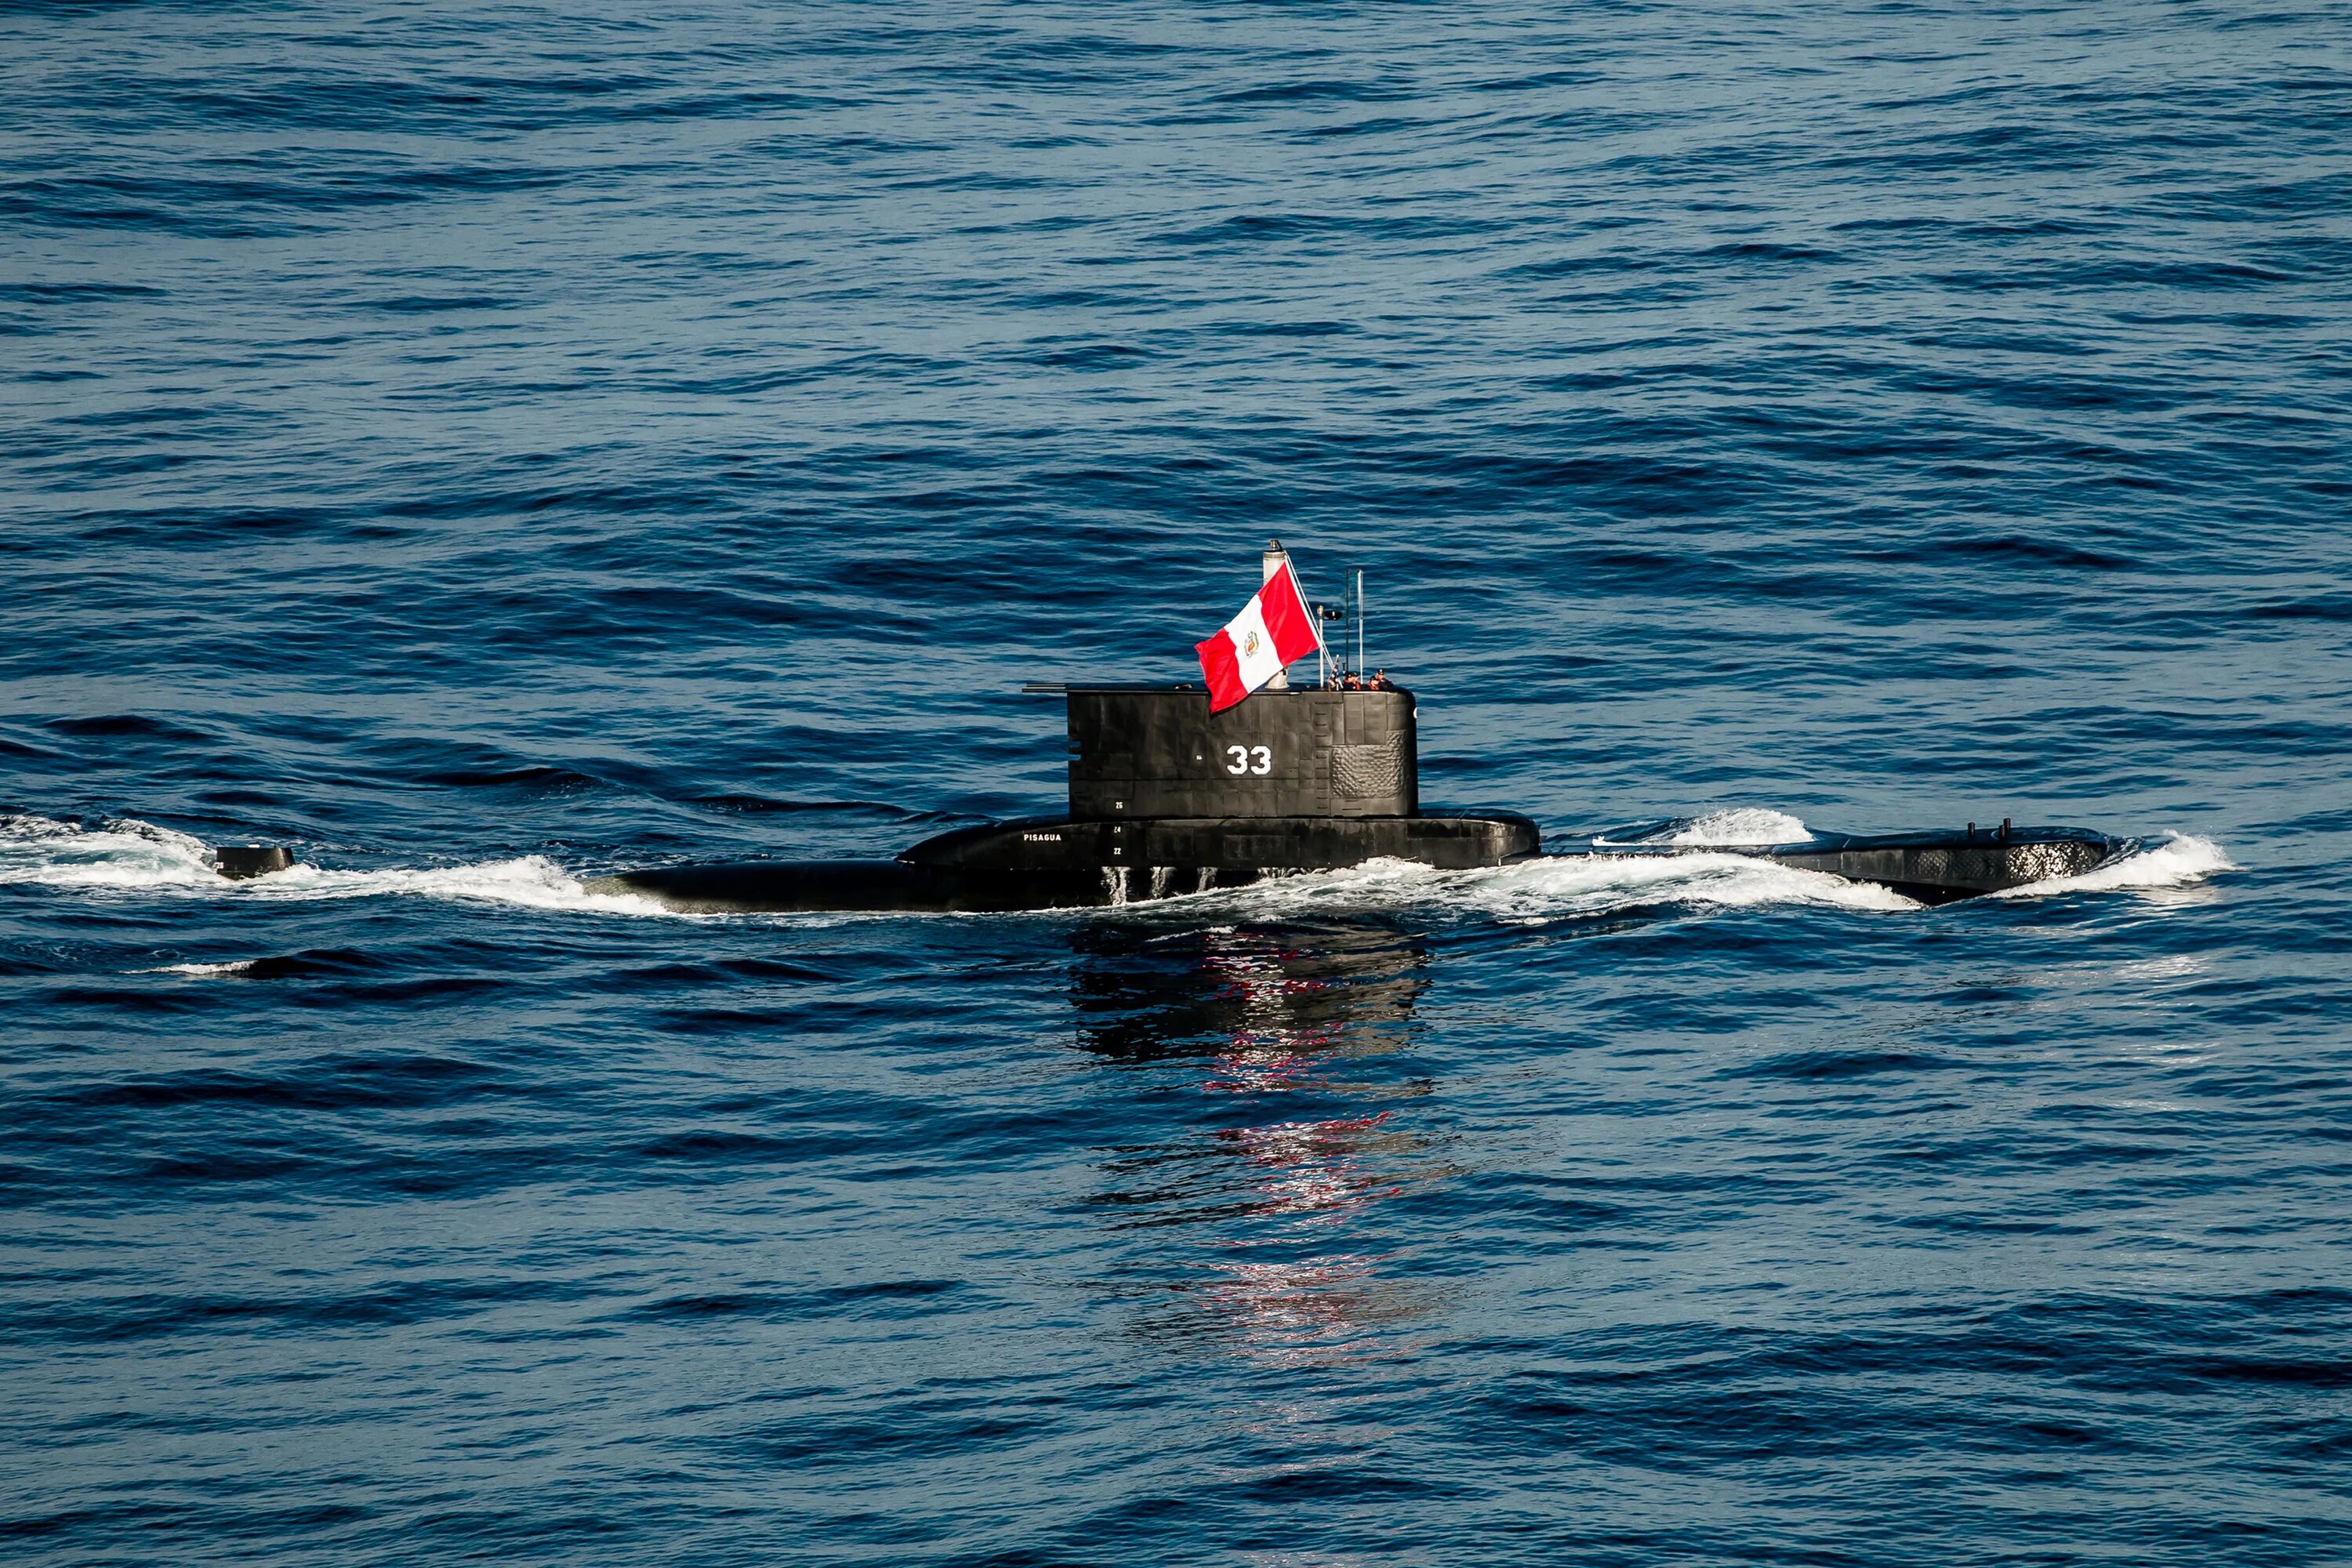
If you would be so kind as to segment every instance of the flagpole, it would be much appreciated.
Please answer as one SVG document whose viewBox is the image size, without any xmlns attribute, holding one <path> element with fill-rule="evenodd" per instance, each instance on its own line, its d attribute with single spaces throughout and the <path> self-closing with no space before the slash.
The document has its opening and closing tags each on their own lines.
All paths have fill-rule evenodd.
<svg viewBox="0 0 2352 1568">
<path fill-rule="evenodd" d="M 1279 570 L 1291 565 L 1289 555 L 1277 538 L 1269 538 L 1261 557 L 1262 583 L 1270 582 Z M 1286 668 L 1277 670 L 1265 684 L 1267 689 L 1287 689 Z M 1297 583 L 1295 568 L 1292 568 L 1292 579 L 1295 587 Z"/>
<path fill-rule="evenodd" d="M 1320 609 L 1310 604 L 1310 624 L 1314 626 L 1318 650 L 1318 668 L 1321 685 L 1329 687 L 1331 662 L 1322 631 L 1322 615 Z M 1305 600 L 1303 584 L 1300 589 L 1300 599 Z M 1294 580 L 1296 580 L 1296 569 L 1294 564 Z"/>
<path fill-rule="evenodd" d="M 1291 568 L 1294 585 L 1297 588 L 1300 602 L 1307 606 L 1309 623 L 1317 638 L 1318 656 L 1318 679 L 1320 684 L 1328 687 L 1330 661 L 1327 646 L 1322 636 L 1320 609 L 1304 595 L 1303 584 L 1299 583 L 1295 561 L 1290 561 L 1286 552 L 1285 560 Z"/>
<path fill-rule="evenodd" d="M 1270 581 L 1279 567 L 1287 566 L 1301 604 L 1307 607 L 1307 619 L 1316 637 L 1318 655 L 1318 684 L 1328 686 L 1330 661 L 1328 647 L 1321 631 L 1320 616 L 1305 595 L 1295 562 L 1277 539 L 1268 539 L 1266 550 L 1262 552 L 1262 581 Z M 1287 689 L 1286 676 L 1278 673 L 1267 685 L 1270 689 Z"/>
</svg>

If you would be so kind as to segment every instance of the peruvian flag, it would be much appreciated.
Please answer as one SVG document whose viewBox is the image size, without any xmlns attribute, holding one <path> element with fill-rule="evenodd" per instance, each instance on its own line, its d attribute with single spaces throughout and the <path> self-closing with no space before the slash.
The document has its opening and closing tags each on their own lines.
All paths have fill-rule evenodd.
<svg viewBox="0 0 2352 1568">
<path fill-rule="evenodd" d="M 1312 616 L 1297 588 L 1287 562 L 1283 563 L 1242 611 L 1219 632 L 1196 645 L 1213 713 L 1240 702 L 1284 669 L 1286 665 L 1316 650 L 1320 644 Z"/>
</svg>

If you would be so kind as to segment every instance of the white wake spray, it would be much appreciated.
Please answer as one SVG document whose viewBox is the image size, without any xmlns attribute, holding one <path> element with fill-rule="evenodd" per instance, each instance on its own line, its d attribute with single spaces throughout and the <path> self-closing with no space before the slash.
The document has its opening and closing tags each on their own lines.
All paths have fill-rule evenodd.
<svg viewBox="0 0 2352 1568">
<path fill-rule="evenodd" d="M 336 900 L 391 895 L 404 895 L 511 905 L 533 909 L 641 916 L 674 913 L 652 900 L 634 895 L 592 892 L 577 879 L 543 856 L 532 856 L 446 868 L 339 870 L 298 864 L 287 870 L 229 885 L 264 901 Z"/>
<path fill-rule="evenodd" d="M 223 885 L 207 846 L 194 837 L 135 819 L 121 819 L 93 830 L 33 815 L 0 816 L 0 885 L 28 883 L 68 888 L 112 889 L 190 888 Z"/>
<path fill-rule="evenodd" d="M 1668 903 L 1721 907 L 1796 904 L 1886 911 L 1916 910 L 1922 906 L 1877 884 L 1855 882 L 1748 856 L 1698 853 L 1674 856 L 1546 858 L 1496 868 L 1446 872 L 1403 860 L 1375 860 L 1348 870 L 1298 874 L 1234 889 L 1218 889 L 1163 901 L 1163 906 L 1214 905 L 1251 920 L 1342 910 L 1416 910 L 1478 913 L 1506 923 L 1528 924 Z M 1146 904 L 1130 911 L 1141 915 L 1159 906 Z"/>
<path fill-rule="evenodd" d="M 113 820 L 94 830 L 38 816 L 0 816 L 0 884 L 32 884 L 50 887 L 281 902 L 406 895 L 551 910 L 640 916 L 672 913 L 652 900 L 633 896 L 591 892 L 575 878 L 541 855 L 445 868 L 341 870 L 299 863 L 289 869 L 243 880 L 219 876 L 207 846 L 189 836 L 131 818 Z"/>
<path fill-rule="evenodd" d="M 1812 836 L 1803 820 L 1786 813 L 1765 808 L 1743 807 L 1717 812 L 1693 819 L 1668 841 L 1678 847 L 1768 846 L 1801 842 Z"/>
</svg>

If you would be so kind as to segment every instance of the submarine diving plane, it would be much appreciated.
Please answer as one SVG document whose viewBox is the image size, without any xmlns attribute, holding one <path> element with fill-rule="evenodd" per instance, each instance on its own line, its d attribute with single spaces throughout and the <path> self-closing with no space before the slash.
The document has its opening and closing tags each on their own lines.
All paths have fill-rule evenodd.
<svg viewBox="0 0 2352 1568">
<path fill-rule="evenodd" d="M 589 881 L 590 891 L 639 895 L 682 911 L 997 911 L 1116 906 L 1391 858 L 1448 870 L 1499 866 L 1542 856 L 1638 857 L 1733 853 L 1886 887 L 1923 903 L 1939 903 L 2084 872 L 2126 851 L 2127 844 L 2088 830 L 2011 826 L 1867 837 L 1816 835 L 1785 844 L 1734 845 L 1678 843 L 1679 822 L 1544 846 L 1536 822 L 1513 812 L 1423 812 L 1419 796 L 1414 694 L 1362 678 L 1360 573 L 1340 608 L 1307 604 L 1278 541 L 1264 553 L 1261 589 L 1231 624 L 1201 644 L 1202 685 L 1030 687 L 1065 696 L 1069 754 L 1066 813 L 965 827 L 925 840 L 887 861 L 680 865 L 629 871 Z M 1320 624 L 1352 619 L 1357 643 L 1354 669 L 1337 678 Z M 1313 654 L 1324 677 L 1315 687 L 1289 686 L 1286 668 Z"/>
</svg>

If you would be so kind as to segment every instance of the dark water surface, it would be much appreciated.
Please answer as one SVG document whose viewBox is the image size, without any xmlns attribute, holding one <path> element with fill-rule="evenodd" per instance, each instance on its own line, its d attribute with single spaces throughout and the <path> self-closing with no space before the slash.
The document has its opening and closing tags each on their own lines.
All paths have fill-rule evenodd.
<svg viewBox="0 0 2352 1568">
<path fill-rule="evenodd" d="M 2320 1563 L 2352 1559 L 2352 13 L 2343 5 L 11 5 L 0 20 L 0 1559 L 48 1563 Z M 1174 679 L 1247 591 L 1264 536 L 1292 544 L 1313 593 L 1369 569 L 1374 657 L 1420 692 L 1427 799 L 1530 812 L 1554 831 L 1739 810 L 1856 832 L 2017 817 L 2146 837 L 2156 848 L 2093 883 L 1925 911 L 1866 888 L 1736 862 L 1332 876 L 1112 916 L 683 920 L 583 893 L 582 876 L 664 859 L 885 853 L 944 826 L 1057 804 L 1061 716 L 1024 678 Z M 294 843 L 309 868 L 234 888 L 205 870 L 196 841 Z"/>
</svg>

